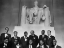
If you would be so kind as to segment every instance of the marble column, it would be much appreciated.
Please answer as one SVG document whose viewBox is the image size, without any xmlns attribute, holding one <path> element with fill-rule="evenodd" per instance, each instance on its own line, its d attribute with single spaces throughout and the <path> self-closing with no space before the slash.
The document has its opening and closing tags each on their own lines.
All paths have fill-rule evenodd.
<svg viewBox="0 0 64 48">
<path fill-rule="evenodd" d="M 45 22 L 45 26 L 50 27 L 51 19 L 49 8 L 47 8 L 49 7 L 45 8 L 45 19 L 46 17 Z"/>
<path fill-rule="evenodd" d="M 21 25 L 22 27 L 25 23 L 26 25 L 26 19 L 25 21 L 26 17 L 26 6 L 22 6 L 22 10 L 21 17 Z"/>
</svg>

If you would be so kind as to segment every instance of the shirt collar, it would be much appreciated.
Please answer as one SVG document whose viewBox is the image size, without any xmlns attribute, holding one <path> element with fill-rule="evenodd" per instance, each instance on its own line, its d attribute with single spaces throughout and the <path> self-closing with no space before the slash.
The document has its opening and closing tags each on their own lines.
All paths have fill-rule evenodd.
<svg viewBox="0 0 64 48">
<path fill-rule="evenodd" d="M 43 37 L 45 36 L 43 35 L 42 35 Z"/>
<path fill-rule="evenodd" d="M 28 44 L 31 45 L 33 44 Z"/>
<path fill-rule="evenodd" d="M 43 45 L 39 46 L 43 48 L 45 46 Z"/>
<path fill-rule="evenodd" d="M 25 39 L 28 37 L 24 36 Z"/>
<path fill-rule="evenodd" d="M 49 38 L 53 35 L 51 35 L 47 37 L 49 37 Z"/>
<path fill-rule="evenodd" d="M 33 36 L 36 34 L 32 35 Z"/>
<path fill-rule="evenodd" d="M 8 46 L 6 45 L 8 44 L 4 43 L 5 46 Z"/>
<path fill-rule="evenodd" d="M 17 39 L 17 35 L 16 37 L 14 36 L 15 39 Z"/>
<path fill-rule="evenodd" d="M 58 46 L 56 45 L 55 45 L 55 48 Z"/>
</svg>

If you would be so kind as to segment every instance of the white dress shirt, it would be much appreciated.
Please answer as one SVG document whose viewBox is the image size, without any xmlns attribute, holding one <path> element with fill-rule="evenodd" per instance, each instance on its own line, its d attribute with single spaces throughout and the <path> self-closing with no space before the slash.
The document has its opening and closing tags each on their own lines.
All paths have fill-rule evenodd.
<svg viewBox="0 0 64 48">
<path fill-rule="evenodd" d="M 55 45 L 55 48 L 58 46 L 56 45 Z"/>
<path fill-rule="evenodd" d="M 3 47 L 6 47 L 7 45 L 5 42 Z"/>
<path fill-rule="evenodd" d="M 43 46 L 39 46 L 42 48 L 44 48 L 44 45 L 41 45 Z"/>
<path fill-rule="evenodd" d="M 5 33 L 5 37 L 7 37 L 9 35 Z"/>
<path fill-rule="evenodd" d="M 27 41 L 27 37 L 24 36 L 25 41 Z"/>
<path fill-rule="evenodd" d="M 16 45 L 16 48 L 17 48 L 21 47 L 18 45 L 20 44 Z"/>
<path fill-rule="evenodd" d="M 44 35 L 41 36 L 44 37 Z"/>
<path fill-rule="evenodd" d="M 17 36 L 14 36 L 14 39 L 17 39 Z"/>
<path fill-rule="evenodd" d="M 51 34 L 50 36 L 47 37 L 51 38 Z"/>
<path fill-rule="evenodd" d="M 32 48 L 32 45 L 29 45 L 29 48 Z"/>
</svg>

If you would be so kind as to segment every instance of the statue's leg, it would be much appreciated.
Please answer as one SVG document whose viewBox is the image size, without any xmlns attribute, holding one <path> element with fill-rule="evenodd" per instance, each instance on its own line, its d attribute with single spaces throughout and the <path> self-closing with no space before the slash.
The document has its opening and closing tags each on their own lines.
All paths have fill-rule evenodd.
<svg viewBox="0 0 64 48">
<path fill-rule="evenodd" d="M 33 24 L 35 24 L 35 17 L 33 17 Z"/>
<path fill-rule="evenodd" d="M 35 17 L 35 24 L 37 24 L 37 17 Z"/>
<path fill-rule="evenodd" d="M 37 23 L 40 24 L 40 21 L 41 15 L 40 11 L 38 12 Z"/>
<path fill-rule="evenodd" d="M 32 23 L 32 16 L 30 14 L 30 23 Z"/>
</svg>

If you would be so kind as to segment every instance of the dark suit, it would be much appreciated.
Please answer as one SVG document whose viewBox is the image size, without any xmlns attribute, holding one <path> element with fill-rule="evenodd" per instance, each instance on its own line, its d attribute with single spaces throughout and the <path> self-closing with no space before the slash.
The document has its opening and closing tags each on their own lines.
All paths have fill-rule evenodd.
<svg viewBox="0 0 64 48">
<path fill-rule="evenodd" d="M 39 42 L 41 40 L 44 42 L 44 46 L 48 45 L 47 44 L 47 39 L 48 41 L 47 36 L 47 35 L 42 36 L 41 34 L 39 37 Z"/>
<path fill-rule="evenodd" d="M 47 45 L 49 45 L 49 48 L 53 47 L 53 41 L 55 38 L 55 37 L 51 35 L 50 38 L 48 36 Z"/>
<path fill-rule="evenodd" d="M 17 37 L 17 39 L 13 38 L 15 37 L 12 37 L 11 40 L 14 44 L 15 40 L 18 40 L 17 41 L 17 43 L 15 45 L 19 44 L 20 46 L 20 37 Z"/>
<path fill-rule="evenodd" d="M 34 40 L 33 41 L 33 45 L 37 46 L 38 44 L 38 36 L 34 34 L 34 36 L 30 35 L 29 38 L 30 39 Z"/>
<path fill-rule="evenodd" d="M 47 35 L 44 35 L 44 38 L 41 34 L 39 37 L 39 41 L 42 40 L 43 40 L 44 44 L 47 45 Z"/>
<path fill-rule="evenodd" d="M 56 48 L 61 48 L 61 46 L 57 45 Z M 51 47 L 54 48 L 56 47 Z"/>
<path fill-rule="evenodd" d="M 27 39 L 26 42 L 24 37 L 25 36 L 22 36 L 20 41 L 21 41 L 22 48 L 26 48 L 26 47 L 28 43 L 28 36 L 26 39 Z"/>
<path fill-rule="evenodd" d="M 56 48 L 60 48 L 62 47 L 57 45 Z"/>
<path fill-rule="evenodd" d="M 7 44 L 8 45 L 4 48 L 12 48 L 13 43 L 9 41 Z M 0 48 L 3 48 L 4 44 L 5 43 L 1 43 L 0 46 Z"/>
<path fill-rule="evenodd" d="M 4 38 L 8 38 L 10 42 L 11 38 L 11 35 L 10 34 L 6 34 L 9 36 L 5 37 L 5 33 L 2 33 L 1 36 L 1 41 L 4 42 Z"/>
</svg>

